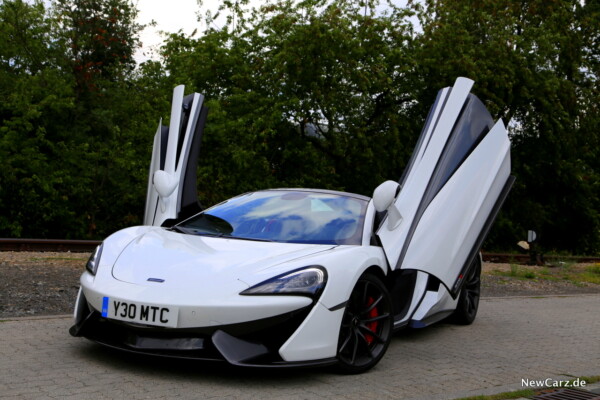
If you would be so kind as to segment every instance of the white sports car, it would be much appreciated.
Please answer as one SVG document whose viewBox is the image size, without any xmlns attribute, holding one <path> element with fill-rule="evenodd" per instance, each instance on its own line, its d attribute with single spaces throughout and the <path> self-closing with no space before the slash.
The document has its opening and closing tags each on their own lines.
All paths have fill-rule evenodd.
<svg viewBox="0 0 600 400">
<path fill-rule="evenodd" d="M 200 212 L 196 192 L 196 165 L 206 113 L 201 94 L 183 95 L 183 86 L 175 87 L 170 126 L 157 129 L 150 171 L 144 226 L 123 229 L 106 238 L 88 261 L 74 310 L 75 323 L 69 332 L 74 336 L 82 336 L 109 347 L 162 356 L 225 361 L 238 366 L 302 366 L 336 364 L 345 372 L 358 373 L 373 367 L 385 353 L 395 330 L 405 327 L 421 328 L 446 318 L 469 325 L 476 316 L 479 301 L 481 261 L 478 251 L 515 178 L 510 175 L 510 142 L 502 121 L 495 123 L 481 101 L 470 92 L 473 81 L 459 77 L 454 86 L 440 90 L 410 161 L 399 182 L 387 181 L 376 188 L 372 198 L 350 193 L 309 189 L 276 189 L 245 193 Z"/>
</svg>

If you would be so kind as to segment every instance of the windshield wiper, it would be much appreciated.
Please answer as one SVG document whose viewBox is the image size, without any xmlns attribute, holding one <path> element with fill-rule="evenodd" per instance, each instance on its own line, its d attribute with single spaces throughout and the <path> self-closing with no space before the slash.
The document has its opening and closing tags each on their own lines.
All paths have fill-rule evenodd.
<svg viewBox="0 0 600 400">
<path fill-rule="evenodd" d="M 221 235 L 214 235 L 223 238 L 233 239 L 246 240 L 252 241 L 269 242 L 274 242 L 274 241 L 270 239 L 260 238 L 244 237 L 240 237 L 231 235 L 223 234 L 219 234 Z"/>
<path fill-rule="evenodd" d="M 216 237 L 230 239 L 248 240 L 253 241 L 269 242 L 273 242 L 273 240 L 262 238 L 242 237 L 234 236 L 229 234 L 223 233 L 215 233 L 199 231 L 194 229 L 180 227 L 176 225 L 168 229 L 175 231 L 186 234 L 192 234 L 197 236 Z"/>
<path fill-rule="evenodd" d="M 185 234 L 190 234 L 200 236 L 204 236 L 219 237 L 223 234 L 219 233 L 213 233 L 200 231 L 196 229 L 192 228 L 186 228 L 176 225 L 169 228 L 167 229 L 169 230 Z"/>
<path fill-rule="evenodd" d="M 188 233 L 186 229 L 178 226 L 179 225 L 175 225 L 167 229 L 169 230 L 177 232 L 186 234 Z"/>
</svg>

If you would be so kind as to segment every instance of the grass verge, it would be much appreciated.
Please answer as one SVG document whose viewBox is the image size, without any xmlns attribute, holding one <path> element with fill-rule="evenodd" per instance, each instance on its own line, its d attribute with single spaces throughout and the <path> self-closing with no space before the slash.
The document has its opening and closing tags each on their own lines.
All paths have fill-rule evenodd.
<svg viewBox="0 0 600 400">
<path fill-rule="evenodd" d="M 534 389 L 525 389 L 511 392 L 506 392 L 498 394 L 492 395 L 482 395 L 463 398 L 456 400 L 505 400 L 521 398 L 525 398 L 532 397 L 535 393 Z"/>
<path fill-rule="evenodd" d="M 496 269 L 489 272 L 493 275 L 509 277 L 518 279 L 527 280 L 566 281 L 577 285 L 581 285 L 589 283 L 600 285 L 600 264 L 594 264 L 590 265 L 582 264 L 577 264 L 565 262 L 561 262 L 553 266 L 526 266 L 515 264 L 510 264 L 510 270 L 502 270 Z"/>
<path fill-rule="evenodd" d="M 541 387 L 533 389 L 523 389 L 510 392 L 505 392 L 497 394 L 491 395 L 481 395 L 456 399 L 457 400 L 506 400 L 522 398 L 531 398 L 539 392 L 548 388 Z M 577 380 L 586 382 L 586 386 L 595 383 L 600 382 L 600 376 L 587 376 L 577 377 L 573 376 L 572 375 L 573 379 L 569 380 L 569 384 L 570 384 Z M 580 389 L 579 387 L 574 389 Z"/>
</svg>

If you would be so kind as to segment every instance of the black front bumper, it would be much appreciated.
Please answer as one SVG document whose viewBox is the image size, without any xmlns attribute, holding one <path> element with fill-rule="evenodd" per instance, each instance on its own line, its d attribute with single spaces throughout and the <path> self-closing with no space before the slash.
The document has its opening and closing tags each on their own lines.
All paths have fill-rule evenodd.
<svg viewBox="0 0 600 400">
<path fill-rule="evenodd" d="M 130 352 L 173 358 L 219 361 L 224 361 L 237 366 L 284 367 L 295 367 L 325 365 L 330 365 L 336 362 L 335 358 L 296 362 L 286 362 L 280 356 L 278 350 L 297 329 L 312 309 L 312 305 L 298 310 L 273 317 L 244 323 L 201 328 L 174 329 L 128 323 L 104 318 L 98 311 L 88 308 L 86 300 L 81 304 L 88 309 L 81 314 L 85 315 L 68 331 L 72 336 L 83 337 L 109 347 Z"/>
</svg>

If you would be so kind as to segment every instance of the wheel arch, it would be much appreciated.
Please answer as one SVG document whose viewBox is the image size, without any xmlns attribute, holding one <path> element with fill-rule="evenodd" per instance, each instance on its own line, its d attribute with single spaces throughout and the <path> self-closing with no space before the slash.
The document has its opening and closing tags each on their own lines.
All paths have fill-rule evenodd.
<svg viewBox="0 0 600 400">
<path fill-rule="evenodd" d="M 352 374 L 364 372 L 376 365 L 385 353 L 390 342 L 393 329 L 393 307 L 389 291 L 385 282 L 385 275 L 379 265 L 371 265 L 360 275 L 344 310 L 340 326 L 340 331 L 337 349 L 338 368 L 341 372 Z"/>
<path fill-rule="evenodd" d="M 346 246 L 343 248 L 338 248 L 326 254 L 319 254 L 319 265 L 323 266 L 327 271 L 328 275 L 328 280 L 324 291 L 319 300 L 319 302 L 329 309 L 334 309 L 348 300 L 350 294 L 360 277 L 367 272 L 372 273 L 385 282 L 388 274 L 388 268 L 381 248 L 370 246 Z"/>
<path fill-rule="evenodd" d="M 386 270 L 381 266 L 374 264 L 365 269 L 361 276 L 367 274 L 371 274 L 377 277 L 378 278 L 388 286 L 389 286 L 389 278 L 388 280 L 389 274 L 387 270 Z"/>
</svg>

